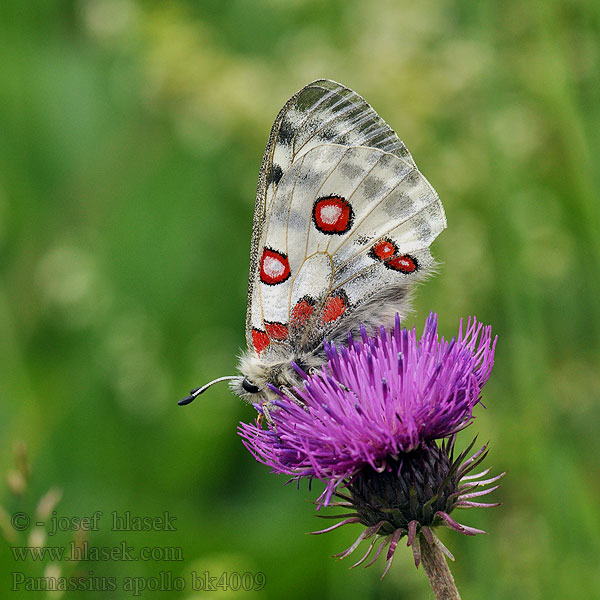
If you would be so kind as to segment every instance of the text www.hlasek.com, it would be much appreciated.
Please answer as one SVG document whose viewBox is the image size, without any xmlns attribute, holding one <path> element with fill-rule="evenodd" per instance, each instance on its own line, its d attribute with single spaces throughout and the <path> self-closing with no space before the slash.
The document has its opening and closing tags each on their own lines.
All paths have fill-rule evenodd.
<svg viewBox="0 0 600 600">
<path fill-rule="evenodd" d="M 86 542 L 78 544 L 72 542 L 68 547 L 60 546 L 46 546 L 42 547 L 30 546 L 12 546 L 11 550 L 15 561 L 42 561 L 49 560 L 57 562 L 68 561 L 80 562 L 91 561 L 160 561 L 176 562 L 184 560 L 181 547 L 146 546 L 136 550 L 124 541 L 115 546 L 91 546 Z"/>
</svg>

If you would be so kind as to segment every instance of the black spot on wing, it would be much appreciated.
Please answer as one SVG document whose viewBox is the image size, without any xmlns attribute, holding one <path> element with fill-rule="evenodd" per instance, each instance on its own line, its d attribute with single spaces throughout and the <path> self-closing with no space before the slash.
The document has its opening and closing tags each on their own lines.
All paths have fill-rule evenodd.
<svg viewBox="0 0 600 600">
<path fill-rule="evenodd" d="M 294 129 L 291 124 L 288 120 L 284 119 L 281 124 L 279 131 L 278 138 L 278 143 L 286 145 L 291 145 L 295 133 Z"/>
<path fill-rule="evenodd" d="M 267 177 L 267 185 L 273 184 L 277 185 L 281 179 L 283 175 L 283 171 L 281 167 L 277 164 L 272 164 L 269 170 Z"/>
<path fill-rule="evenodd" d="M 331 141 L 338 137 L 338 133 L 334 129 L 330 128 L 329 128 L 322 130 L 319 134 L 319 136 L 322 140 L 330 142 Z"/>
</svg>

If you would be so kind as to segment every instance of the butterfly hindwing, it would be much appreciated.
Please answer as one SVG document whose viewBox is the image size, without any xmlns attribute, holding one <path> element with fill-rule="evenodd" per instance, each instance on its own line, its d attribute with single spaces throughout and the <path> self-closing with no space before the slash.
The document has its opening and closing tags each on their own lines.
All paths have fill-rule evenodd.
<svg viewBox="0 0 600 600">
<path fill-rule="evenodd" d="M 445 226 L 444 212 L 436 193 L 417 169 L 405 146 L 367 103 L 354 92 L 333 82 L 322 80 L 308 85 L 286 103 L 273 126 L 261 168 L 254 221 L 247 321 L 248 346 L 258 353 L 282 343 L 306 350 L 319 343 L 327 333 L 350 322 L 352 316 L 379 295 L 403 297 L 421 273 L 426 272 L 432 261 L 428 247 Z"/>
</svg>

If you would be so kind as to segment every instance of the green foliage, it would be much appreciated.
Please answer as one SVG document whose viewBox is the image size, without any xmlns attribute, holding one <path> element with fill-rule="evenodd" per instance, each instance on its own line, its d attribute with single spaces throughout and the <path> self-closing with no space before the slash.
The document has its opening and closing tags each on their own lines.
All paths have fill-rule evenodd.
<svg viewBox="0 0 600 600">
<path fill-rule="evenodd" d="M 20 510 L 35 512 L 36 500 L 54 486 L 63 490 L 56 516 L 85 516 L 103 510 L 102 527 L 89 533 L 90 545 L 181 546 L 184 561 L 58 563 L 64 574 L 150 578 L 165 570 L 189 580 L 191 571 L 265 572 L 264 598 L 304 598 L 315 592 L 326 598 L 429 597 L 425 575 L 412 567 L 410 552 L 399 552 L 390 574 L 380 583 L 381 567 L 352 570 L 328 556 L 348 546 L 358 529 L 313 538 L 303 533 L 322 527 L 306 500 L 318 491 L 296 490 L 252 460 L 236 434 L 236 423 L 254 415 L 222 386 L 187 408 L 178 408 L 175 400 L 209 379 L 233 372 L 243 337 L 250 232 L 256 177 L 270 125 L 285 99 L 312 79 L 328 76 L 362 93 L 399 134 L 445 203 L 449 226 L 433 247 L 441 272 L 420 288 L 413 321 L 419 328 L 430 310 L 439 312 L 441 332 L 452 335 L 460 316 L 475 314 L 499 335 L 496 366 L 475 423 L 461 441 L 476 431 L 492 444 L 488 465 L 510 470 L 494 497 L 504 503 L 498 510 L 465 513 L 462 521 L 491 533 L 471 540 L 448 532 L 443 538 L 458 559 L 452 569 L 464 598 L 593 598 L 600 588 L 599 440 L 600 404 L 600 276 L 600 87 L 599 4 L 588 0 L 535 2 L 395 1 L 237 0 L 233 1 L 5 0 L 0 11 L 0 352 L 1 472 L 12 470 L 0 500 L 8 515 Z M 110 512 L 176 516 L 177 531 L 115 532 L 110 527 Z M 1 594 L 9 593 L 12 571 L 41 576 L 45 564 L 15 561 L 6 543 L 0 551 Z M 26 444 L 32 473 L 13 469 L 13 446 Z M 72 593 L 67 597 L 134 597 L 120 593 Z M 192 597 L 187 593 L 144 593 L 142 597 Z M 56 543 L 67 545 L 74 532 L 64 532 Z"/>
</svg>

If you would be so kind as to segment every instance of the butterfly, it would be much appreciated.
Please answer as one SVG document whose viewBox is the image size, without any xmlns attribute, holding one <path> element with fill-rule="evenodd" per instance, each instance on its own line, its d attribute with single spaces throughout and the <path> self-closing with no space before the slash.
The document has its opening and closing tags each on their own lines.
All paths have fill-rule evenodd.
<svg viewBox="0 0 600 600">
<path fill-rule="evenodd" d="M 367 329 L 386 324 L 392 326 L 396 313 L 406 316 L 415 284 L 431 273 L 434 262 L 428 247 L 446 226 L 446 217 L 437 193 L 417 168 L 406 146 L 367 102 L 355 92 L 334 81 L 323 79 L 308 84 L 286 102 L 272 126 L 259 174 L 252 233 L 246 326 L 247 349 L 240 358 L 239 375 L 219 378 L 193 391 L 178 404 L 188 404 L 217 381 L 229 380 L 232 391 L 267 415 L 276 395 L 271 385 L 293 398 L 293 388 L 302 382 L 294 365 L 309 373 L 325 362 L 322 340 L 341 341 L 364 324 Z"/>
</svg>

